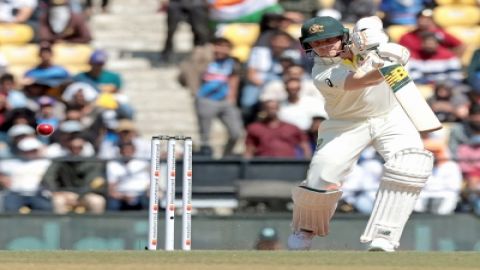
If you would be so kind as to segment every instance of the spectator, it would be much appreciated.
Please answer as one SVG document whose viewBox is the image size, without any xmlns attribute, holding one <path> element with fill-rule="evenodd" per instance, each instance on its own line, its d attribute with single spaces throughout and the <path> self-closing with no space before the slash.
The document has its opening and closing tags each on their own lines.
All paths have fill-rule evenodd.
<svg viewBox="0 0 480 270">
<path fill-rule="evenodd" d="M 474 53 L 470 62 L 470 63 L 467 68 L 467 81 L 468 83 L 471 87 L 480 91 L 480 48 L 478 48 Z"/>
<path fill-rule="evenodd" d="M 460 91 L 456 91 L 454 82 L 449 81 L 437 81 L 435 83 L 434 94 L 427 101 L 430 106 L 438 118 L 442 122 L 455 122 L 464 119 L 468 116 L 469 102 L 468 97 L 461 92 Z"/>
<path fill-rule="evenodd" d="M 70 75 L 68 71 L 63 67 L 52 63 L 53 55 L 52 49 L 50 45 L 41 45 L 39 52 L 40 63 L 35 67 L 27 71 L 24 76 L 24 84 L 31 86 L 37 86 L 39 85 L 44 86 L 48 86 L 54 88 L 58 87 L 70 79 Z M 43 93 L 39 95 L 46 94 Z"/>
<path fill-rule="evenodd" d="M 295 49 L 291 49 L 294 45 L 294 41 L 292 37 L 286 33 L 281 31 L 277 31 L 271 35 L 270 47 L 253 47 L 247 64 L 247 70 L 245 86 L 243 87 L 240 102 L 244 115 L 248 123 L 255 114 L 255 107 L 258 103 L 261 91 L 267 83 L 273 80 L 281 78 L 284 71 L 280 61 L 281 55 L 288 51 L 292 57 L 300 59 L 300 52 Z"/>
<path fill-rule="evenodd" d="M 414 0 L 410 1 L 398 0 L 385 0 L 380 2 L 380 11 L 385 15 L 383 19 L 386 26 L 395 25 L 414 25 L 417 21 L 417 17 L 420 12 L 425 9 L 426 4 L 430 4 L 428 3 L 433 1 L 429 0 Z"/>
<path fill-rule="evenodd" d="M 56 114 L 55 110 L 55 106 L 57 102 L 52 97 L 46 96 L 41 96 L 37 101 L 40 108 L 39 109 L 37 113 L 36 120 L 37 118 L 37 123 L 47 123 L 51 125 L 55 129 L 59 126 L 60 120 L 63 119 L 63 115 Z"/>
<path fill-rule="evenodd" d="M 149 181 L 150 165 L 148 161 L 144 159 L 137 159 L 134 157 L 136 152 L 135 146 L 133 142 L 126 142 L 119 145 L 121 160 L 109 161 L 107 164 L 107 179 L 109 183 L 107 209 L 112 211 L 125 210 L 139 210 L 148 208 L 148 202 L 147 193 L 149 185 Z"/>
<path fill-rule="evenodd" d="M 61 42 L 76 43 L 89 43 L 91 40 L 91 34 L 85 19 L 82 14 L 74 13 L 70 7 L 69 0 L 50 0 L 49 4 L 45 12 L 40 19 L 39 32 L 41 42 L 49 43 L 49 44 Z"/>
<path fill-rule="evenodd" d="M 282 249 L 282 245 L 279 239 L 278 233 L 277 229 L 276 229 L 272 227 L 266 227 L 262 228 L 256 240 L 255 247 L 254 245 L 255 250 L 278 250 Z"/>
<path fill-rule="evenodd" d="M 232 45 L 226 38 L 217 38 L 213 40 L 213 60 L 208 65 L 202 76 L 202 81 L 196 95 L 196 99 L 195 103 L 199 125 L 201 138 L 201 147 L 210 148 L 210 131 L 212 122 L 215 118 L 219 118 L 226 127 L 229 134 L 228 140 L 224 148 L 224 155 L 229 155 L 233 153 L 233 149 L 243 132 L 243 126 L 240 112 L 236 106 L 238 92 L 240 72 L 240 66 L 237 60 L 230 56 Z"/>
<path fill-rule="evenodd" d="M 104 141 L 101 146 L 98 155 L 98 157 L 105 159 L 109 159 L 117 157 L 120 155 L 120 145 L 132 143 L 134 147 L 135 152 L 133 157 L 140 159 L 147 159 L 150 157 L 151 147 L 149 142 L 140 136 L 137 130 L 133 121 L 127 119 L 123 119 L 118 122 L 118 125 L 116 129 L 116 133 L 118 134 L 118 140 L 114 142 L 112 141 Z"/>
<path fill-rule="evenodd" d="M 13 157 L 18 156 L 20 152 L 18 148 L 18 143 L 23 139 L 28 137 L 35 138 L 35 130 L 31 126 L 24 124 L 15 124 L 10 128 L 6 134 L 7 136 L 2 139 L 3 143 L 2 144 L 2 148 L 0 152 L 0 157 L 5 158 Z"/>
<path fill-rule="evenodd" d="M 187 19 L 191 27 L 193 34 L 193 40 L 194 46 L 202 46 L 206 44 L 210 38 L 210 32 L 208 26 L 208 4 L 206 0 L 167 0 L 162 3 L 166 5 L 167 15 L 167 33 L 163 49 L 161 55 L 162 61 L 171 62 L 174 51 L 173 44 L 173 38 L 179 22 L 183 19 Z"/>
<path fill-rule="evenodd" d="M 27 211 L 31 210 L 38 211 L 51 211 L 52 207 L 50 199 L 50 193 L 42 188 L 40 185 L 42 178 L 51 162 L 47 159 L 44 159 L 41 153 L 43 147 L 42 143 L 35 138 L 30 137 L 22 139 L 18 142 L 19 156 L 15 158 L 0 161 L 0 186 L 6 190 L 4 201 L 5 212 L 15 212 L 24 211 L 23 208 L 28 207 Z"/>
<path fill-rule="evenodd" d="M 80 73 L 74 76 L 74 80 L 78 82 L 83 82 L 87 83 L 93 87 L 99 92 L 115 93 L 120 91 L 122 87 L 122 80 L 119 74 L 106 69 L 104 67 L 108 60 L 108 56 L 106 52 L 102 50 L 98 49 L 93 52 L 89 59 L 90 69 L 89 71 Z"/>
<path fill-rule="evenodd" d="M 458 83 L 463 80 L 463 74 L 461 60 L 452 52 L 449 49 L 441 47 L 438 39 L 435 33 L 431 32 L 423 32 L 421 35 L 421 49 L 418 51 L 411 51 L 411 57 L 406 67 L 409 71 L 411 77 L 416 83 L 425 84 L 432 84 L 437 81 L 449 80 Z"/>
<path fill-rule="evenodd" d="M 480 145 L 480 132 L 477 130 L 467 143 L 461 144 L 458 146 L 457 155 L 459 159 L 459 163 L 465 182 L 465 196 L 473 209 L 475 214 L 480 215 Z M 477 114 L 474 121 L 477 126 L 480 122 L 479 114 Z"/>
<path fill-rule="evenodd" d="M 341 21 L 352 24 L 356 23 L 360 18 L 372 16 L 376 14 L 378 10 L 378 1 L 374 0 L 338 0 L 332 2 L 335 2 L 333 6 L 334 10 L 338 10 L 341 17 Z M 333 12 L 327 7 L 322 7 L 321 11 L 325 10 L 329 10 L 329 12 Z M 321 15 L 328 15 L 325 13 Z"/>
<path fill-rule="evenodd" d="M 326 113 L 324 109 L 324 103 L 320 100 L 306 96 L 300 96 L 301 86 L 301 81 L 298 79 L 290 79 L 285 82 L 285 88 L 288 94 L 287 100 L 280 103 L 280 109 L 278 115 L 279 119 L 282 121 L 296 126 L 303 131 L 307 131 L 310 127 L 312 122 L 312 118 L 317 115 L 322 116 L 326 119 Z"/>
<path fill-rule="evenodd" d="M 283 13 L 275 12 L 271 12 L 263 14 L 260 23 L 260 33 L 256 41 L 253 46 L 256 47 L 266 47 L 270 46 L 270 41 L 273 35 L 277 32 L 281 30 L 287 30 L 289 26 L 295 23 L 302 23 L 304 19 L 302 14 L 297 12 L 288 11 Z M 291 48 L 295 48 L 294 46 Z"/>
<path fill-rule="evenodd" d="M 448 147 L 454 159 L 457 158 L 463 158 L 460 156 L 458 156 L 459 152 L 459 145 L 468 145 L 474 137 L 480 137 L 480 104 L 472 104 L 469 110 L 469 114 L 465 121 L 453 125 L 450 132 L 448 143 Z"/>
<path fill-rule="evenodd" d="M 360 213 L 365 214 L 369 214 L 372 212 L 377 189 L 378 189 L 383 171 L 383 164 L 379 160 L 378 155 L 373 147 L 368 147 L 362 152 L 358 163 L 347 177 L 347 179 L 342 187 L 344 192 L 342 199 L 351 209 L 351 211 L 355 210 Z M 348 209 L 343 205 L 342 209 Z"/>
<path fill-rule="evenodd" d="M 48 169 L 43 178 L 42 184 L 48 189 L 52 191 L 52 199 L 54 212 L 58 214 L 64 214 L 73 210 L 78 213 L 82 213 L 86 211 L 96 214 L 104 213 L 106 202 L 105 196 L 107 192 L 107 184 L 104 173 L 104 164 L 95 160 L 88 160 L 78 159 L 85 146 L 86 141 L 79 136 L 72 136 L 68 142 L 68 149 L 71 154 L 68 160 L 54 160 Z"/>
<path fill-rule="evenodd" d="M 442 28 L 436 24 L 433 18 L 433 11 L 429 9 L 426 9 L 418 13 L 417 18 L 416 28 L 410 32 L 407 33 L 400 37 L 399 43 L 409 49 L 412 55 L 417 55 L 421 53 L 422 47 L 422 36 L 424 32 L 429 32 L 434 33 L 438 41 L 441 48 L 448 49 L 452 51 L 460 58 L 463 54 L 466 48 L 465 44 L 460 40 L 447 32 Z"/>
<path fill-rule="evenodd" d="M 452 214 L 456 208 L 460 198 L 460 193 L 462 186 L 462 173 L 458 164 L 449 158 L 447 146 L 443 141 L 439 141 L 435 139 L 428 138 L 424 140 L 425 148 L 434 154 L 435 159 L 433 171 L 425 186 L 420 194 L 415 207 L 415 211 L 420 212 L 427 212 L 442 215 Z"/>
<path fill-rule="evenodd" d="M 24 93 L 15 89 L 15 79 L 13 75 L 9 73 L 5 73 L 0 76 L 0 94 L 6 96 L 7 100 L 6 101 L 10 109 L 11 108 L 18 108 L 27 107 L 28 103 L 27 99 Z"/>
<path fill-rule="evenodd" d="M 280 102 L 287 100 L 287 93 L 284 82 L 290 79 L 297 79 L 301 80 L 301 85 L 300 96 L 307 96 L 319 99 L 320 102 L 323 102 L 323 97 L 320 92 L 316 89 L 310 76 L 306 74 L 303 66 L 299 64 L 294 64 L 285 69 L 281 79 L 272 80 L 266 84 L 261 93 L 260 97 L 260 101 L 271 100 L 276 100 Z"/>
<path fill-rule="evenodd" d="M 18 23 L 22 24 L 24 23 L 28 23 L 32 17 L 36 9 L 38 4 L 38 0 L 4 0 L 0 2 L 0 23 Z"/>
<path fill-rule="evenodd" d="M 300 158 L 310 158 L 312 153 L 305 133 L 293 125 L 283 122 L 278 118 L 279 104 L 275 101 L 266 101 L 262 103 L 263 114 L 264 114 L 262 119 L 247 126 L 246 149 L 244 155 L 246 158 L 259 157 L 274 157 L 295 158 L 299 158 L 299 151 L 303 154 Z"/>
<path fill-rule="evenodd" d="M 74 138 L 82 136 L 85 130 L 84 126 L 78 121 L 72 120 L 68 120 L 59 124 L 59 128 L 57 130 L 53 135 L 51 144 L 47 147 L 46 152 L 46 156 L 50 158 L 66 157 L 72 155 L 70 144 L 70 141 Z M 93 157 L 95 154 L 95 150 L 93 146 L 90 142 L 86 141 L 87 142 L 82 143 L 82 149 L 77 155 L 83 157 Z"/>
</svg>

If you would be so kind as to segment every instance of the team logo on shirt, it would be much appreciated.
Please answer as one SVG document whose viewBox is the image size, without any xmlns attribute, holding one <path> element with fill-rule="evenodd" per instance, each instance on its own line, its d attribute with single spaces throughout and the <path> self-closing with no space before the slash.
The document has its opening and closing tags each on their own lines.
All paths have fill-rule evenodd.
<svg viewBox="0 0 480 270">
<path fill-rule="evenodd" d="M 333 87 L 333 84 L 330 79 L 326 78 L 328 79 L 325 79 L 325 83 L 330 87 Z"/>
<path fill-rule="evenodd" d="M 317 24 L 313 24 L 309 29 L 309 33 L 312 34 L 322 32 L 324 31 L 324 26 L 322 25 Z"/>
</svg>

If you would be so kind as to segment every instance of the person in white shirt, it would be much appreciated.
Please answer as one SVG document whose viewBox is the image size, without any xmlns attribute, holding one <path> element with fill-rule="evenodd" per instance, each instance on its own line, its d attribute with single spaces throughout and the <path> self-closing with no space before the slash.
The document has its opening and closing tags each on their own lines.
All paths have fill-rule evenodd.
<svg viewBox="0 0 480 270">
<path fill-rule="evenodd" d="M 417 201 L 415 208 L 415 212 L 427 212 L 442 215 L 453 214 L 460 199 L 460 193 L 462 188 L 463 180 L 462 172 L 458 163 L 450 159 L 447 146 L 444 141 L 437 139 L 427 139 L 424 141 L 426 149 L 430 150 L 435 155 L 435 161 L 433 171 Z"/>
<path fill-rule="evenodd" d="M 50 164 L 50 160 L 43 158 L 42 153 L 44 146 L 37 138 L 27 137 L 18 142 L 19 156 L 15 158 L 0 161 L 0 184 L 6 191 L 4 198 L 4 207 L 6 212 L 17 212 L 24 208 L 35 211 L 52 211 L 52 204 L 50 198 L 50 192 L 41 188 L 40 184 L 43 176 Z"/>
<path fill-rule="evenodd" d="M 148 208 L 148 201 L 146 196 L 149 185 L 150 167 L 148 160 L 135 158 L 134 156 L 136 151 L 134 143 L 123 142 L 119 147 L 122 160 L 112 160 L 107 163 L 107 180 L 109 185 L 107 205 L 107 210 L 113 211 L 124 210 L 139 210 Z"/>
<path fill-rule="evenodd" d="M 314 116 L 322 116 L 326 119 L 326 113 L 324 109 L 324 105 L 319 99 L 308 96 L 300 96 L 301 88 L 301 80 L 292 78 L 285 82 L 285 88 L 287 92 L 287 99 L 280 103 L 280 109 L 278 115 L 280 120 L 296 126 L 303 131 L 307 131 L 311 125 Z"/>
</svg>

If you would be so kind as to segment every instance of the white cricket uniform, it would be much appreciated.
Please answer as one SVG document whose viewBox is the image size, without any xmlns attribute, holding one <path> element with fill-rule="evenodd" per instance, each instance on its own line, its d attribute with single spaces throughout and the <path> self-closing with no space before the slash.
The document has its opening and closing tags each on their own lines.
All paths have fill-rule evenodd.
<svg viewBox="0 0 480 270">
<path fill-rule="evenodd" d="M 393 93 L 385 82 L 364 89 L 349 91 L 344 90 L 345 80 L 350 73 L 355 71 L 355 67 L 352 62 L 335 58 L 331 64 L 326 64 L 320 57 L 315 57 L 315 64 L 312 71 L 312 75 L 315 85 L 325 98 L 325 109 L 330 119 L 323 122 L 319 129 L 317 147 L 309 167 L 305 184 L 309 187 L 322 190 L 328 188 L 328 183 L 341 184 L 356 163 L 361 153 L 367 146 L 372 145 L 386 161 L 396 152 L 408 148 L 418 148 L 423 149 L 423 144 L 418 132 L 406 114 L 397 102 Z"/>
</svg>

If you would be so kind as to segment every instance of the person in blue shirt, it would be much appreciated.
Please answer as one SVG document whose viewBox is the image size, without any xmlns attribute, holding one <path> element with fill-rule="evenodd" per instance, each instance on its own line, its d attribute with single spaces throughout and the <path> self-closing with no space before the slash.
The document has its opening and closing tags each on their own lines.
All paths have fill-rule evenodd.
<svg viewBox="0 0 480 270">
<path fill-rule="evenodd" d="M 237 100 L 240 76 L 240 63 L 230 55 L 232 44 L 228 39 L 222 38 L 216 38 L 212 41 L 213 47 L 213 59 L 207 66 L 201 77 L 201 83 L 196 95 L 196 102 L 195 102 L 201 138 L 201 146 L 209 148 L 210 131 L 213 119 L 218 118 L 224 124 L 229 134 L 229 138 L 224 149 L 224 155 L 228 155 L 232 154 L 234 146 L 243 133 L 243 124 L 240 111 L 236 105 Z"/>
</svg>

